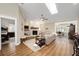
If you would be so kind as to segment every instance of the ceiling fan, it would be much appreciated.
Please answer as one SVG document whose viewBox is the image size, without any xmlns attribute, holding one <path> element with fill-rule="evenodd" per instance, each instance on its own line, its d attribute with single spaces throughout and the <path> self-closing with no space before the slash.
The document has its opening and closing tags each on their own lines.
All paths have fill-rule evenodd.
<svg viewBox="0 0 79 59">
<path fill-rule="evenodd" d="M 41 20 L 44 21 L 49 19 L 45 17 L 44 17 L 43 13 L 42 15 L 41 13 Z"/>
</svg>

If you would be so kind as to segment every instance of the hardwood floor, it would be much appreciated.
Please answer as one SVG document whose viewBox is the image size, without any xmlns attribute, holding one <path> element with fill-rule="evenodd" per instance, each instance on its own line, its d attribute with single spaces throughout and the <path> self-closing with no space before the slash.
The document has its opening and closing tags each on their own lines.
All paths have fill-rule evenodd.
<svg viewBox="0 0 79 59">
<path fill-rule="evenodd" d="M 40 50 L 36 52 L 34 52 L 29 48 L 25 45 L 23 43 L 15 47 L 17 48 L 15 49 L 14 50 L 12 46 L 12 49 L 7 47 L 9 46 L 7 45 L 5 45 L 2 49 L 2 53 L 0 53 L 0 55 L 7 56 L 71 56 L 73 52 L 73 47 L 72 49 L 73 44 L 72 40 L 68 40 L 67 38 L 57 38 L 56 40 L 47 46 L 46 46 Z"/>
<path fill-rule="evenodd" d="M 60 39 L 58 39 L 49 45 L 40 50 L 40 51 L 30 54 L 32 57 L 32 55 L 36 55 L 39 56 L 37 55 L 42 56 L 71 56 L 73 52 L 72 45 L 72 41 L 64 38 Z"/>
<path fill-rule="evenodd" d="M 0 49 L 0 53 L 1 55 L 1 51 Z"/>
</svg>

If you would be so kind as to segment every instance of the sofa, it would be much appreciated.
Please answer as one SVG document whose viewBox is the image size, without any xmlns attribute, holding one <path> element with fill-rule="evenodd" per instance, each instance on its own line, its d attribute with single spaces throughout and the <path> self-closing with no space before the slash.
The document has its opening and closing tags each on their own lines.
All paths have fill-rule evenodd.
<svg viewBox="0 0 79 59">
<path fill-rule="evenodd" d="M 46 45 L 47 45 L 54 41 L 56 39 L 56 35 L 55 34 L 51 34 L 49 35 L 45 35 L 45 39 L 46 43 L 45 41 Z"/>
</svg>

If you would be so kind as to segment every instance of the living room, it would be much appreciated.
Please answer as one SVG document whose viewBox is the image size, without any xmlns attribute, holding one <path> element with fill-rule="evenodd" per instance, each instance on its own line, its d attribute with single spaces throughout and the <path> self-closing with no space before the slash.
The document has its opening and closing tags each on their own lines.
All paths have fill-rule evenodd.
<svg viewBox="0 0 79 59">
<path fill-rule="evenodd" d="M 1 53 L 0 53 L 3 57 L 4 54 L 4 56 L 9 55 L 24 55 L 31 56 L 29 55 L 38 56 L 55 56 L 53 55 L 58 56 L 62 56 L 60 55 L 65 56 L 65 55 L 67 56 L 71 56 L 73 53 L 73 39 L 68 39 L 68 34 L 70 26 L 70 24 L 76 25 L 75 26 L 75 31 L 73 32 L 74 34 L 78 32 L 79 31 L 79 27 L 77 26 L 79 26 L 78 22 L 79 24 L 78 11 L 79 4 L 77 3 L 78 4 L 70 3 L 55 3 L 51 4 L 41 3 L 14 3 L 16 4 L 2 3 L 4 4 L 0 4 L 0 23 L 1 21 L 0 25 L 0 29 L 2 27 L 1 22 L 2 24 L 2 19 L 4 18 L 8 19 L 12 19 L 13 20 L 14 18 L 15 24 L 15 43 L 14 41 L 15 48 L 14 50 L 10 49 L 6 46 L 8 44 L 4 44 L 4 48 L 1 47 L 3 46 L 1 41 L 2 39 L 1 35 L 0 38 L 0 47 Z M 54 7 L 54 9 L 51 14 L 51 10 L 48 8 L 52 5 Z M 0 32 L 1 34 L 1 29 Z M 63 34 L 58 34 L 61 33 Z M 11 47 L 13 48 L 12 45 Z M 60 51 L 62 50 L 63 52 Z"/>
</svg>

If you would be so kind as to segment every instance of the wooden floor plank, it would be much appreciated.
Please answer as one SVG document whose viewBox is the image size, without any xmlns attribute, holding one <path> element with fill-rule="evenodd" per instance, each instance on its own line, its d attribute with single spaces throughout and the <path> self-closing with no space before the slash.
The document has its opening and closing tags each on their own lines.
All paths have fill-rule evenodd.
<svg viewBox="0 0 79 59">
<path fill-rule="evenodd" d="M 73 46 L 72 40 L 70 40 L 66 38 L 61 38 L 59 39 L 57 38 L 55 41 L 50 44 L 42 48 L 42 49 L 36 52 L 34 52 L 29 48 L 25 45 L 22 42 L 21 44 L 15 47 L 15 49 L 13 49 L 13 47 L 12 48 L 7 45 L 4 45 L 1 51 L 0 51 L 0 55 L 2 55 L 2 56 L 71 56 L 73 51 L 72 49 L 73 49 L 72 46 Z M 1 52 L 2 51 L 2 52 Z"/>
</svg>

